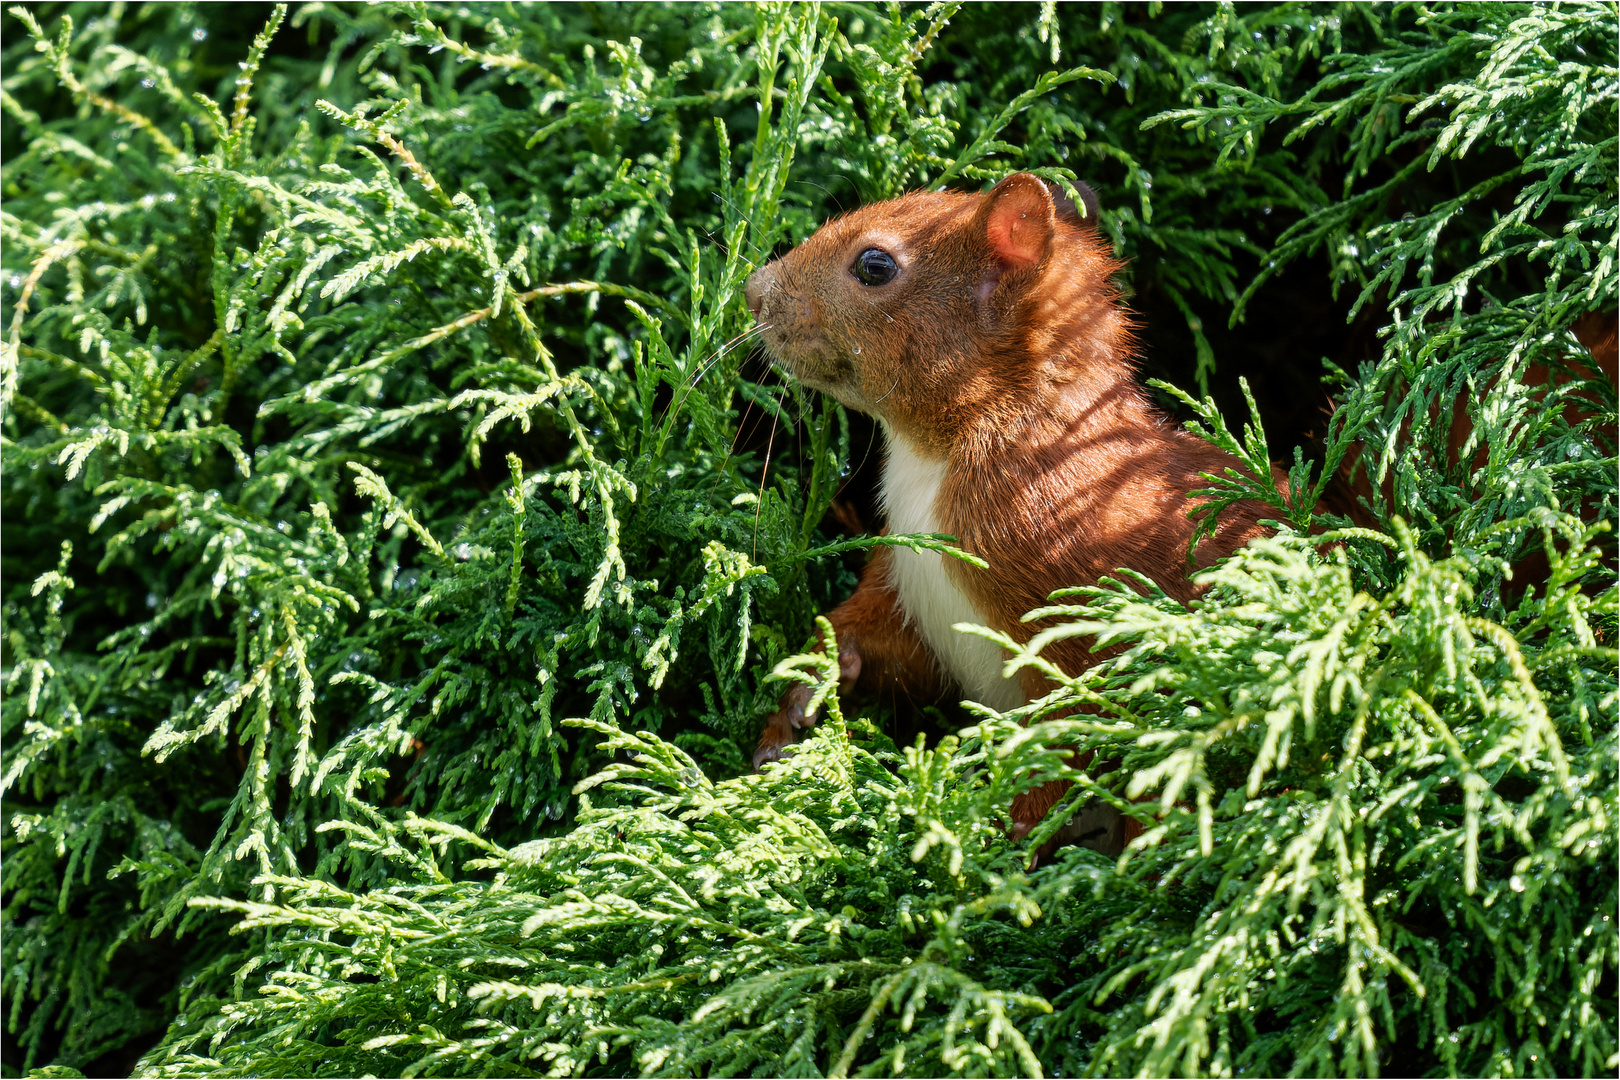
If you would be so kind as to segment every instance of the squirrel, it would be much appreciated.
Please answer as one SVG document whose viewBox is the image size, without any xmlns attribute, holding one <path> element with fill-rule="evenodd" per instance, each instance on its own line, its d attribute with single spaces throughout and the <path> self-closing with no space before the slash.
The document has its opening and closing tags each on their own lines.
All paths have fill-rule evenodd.
<svg viewBox="0 0 1620 1080">
<path fill-rule="evenodd" d="M 1002 650 L 988 640 L 951 629 L 960 621 L 989 626 L 1025 642 L 1040 628 L 1020 620 L 1058 588 L 1091 584 L 1123 567 L 1140 572 L 1185 604 L 1201 591 L 1189 578 L 1269 530 L 1259 522 L 1276 512 L 1260 503 L 1234 503 L 1189 560 L 1191 492 L 1238 461 L 1181 429 L 1153 405 L 1135 379 L 1133 325 L 1112 280 L 1123 265 L 1097 230 L 1097 197 L 1080 184 L 1083 213 L 1065 193 L 1029 173 L 1017 173 L 983 193 L 920 192 L 868 205 L 832 220 L 785 256 L 756 270 L 744 289 L 771 361 L 800 382 L 878 420 L 888 447 L 879 500 L 891 533 L 946 533 L 990 565 L 984 570 L 933 551 L 878 547 L 851 597 L 828 614 L 838 645 L 841 689 L 933 700 L 953 689 L 997 710 L 1014 709 L 1050 690 L 1032 668 L 1004 679 Z M 795 686 L 763 725 L 754 767 L 779 759 L 798 729 L 812 724 L 808 687 Z M 1075 816 L 1058 838 L 1118 854 L 1135 829 L 1111 808 L 1095 806 Z M 1013 839 L 1025 837 L 1069 785 L 1054 781 L 1021 796 L 1011 807 Z M 1072 674 L 1103 659 L 1078 638 L 1053 642 L 1044 654 Z"/>
</svg>

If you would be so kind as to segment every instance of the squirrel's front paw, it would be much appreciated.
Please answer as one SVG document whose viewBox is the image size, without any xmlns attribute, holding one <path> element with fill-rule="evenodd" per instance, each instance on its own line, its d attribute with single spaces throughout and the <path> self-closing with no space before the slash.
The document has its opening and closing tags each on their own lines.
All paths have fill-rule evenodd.
<svg viewBox="0 0 1620 1080">
<path fill-rule="evenodd" d="M 787 749 L 795 741 L 791 724 L 783 720 L 780 712 L 768 718 L 761 734 L 759 743 L 753 756 L 753 767 L 756 772 L 761 771 L 766 764 L 782 760 Z"/>
<path fill-rule="evenodd" d="M 761 770 L 765 764 L 781 760 L 787 749 L 796 741 L 795 733 L 798 728 L 814 724 L 814 718 L 806 716 L 805 707 L 812 695 L 808 686 L 796 685 L 783 694 L 778 711 L 770 715 L 765 721 L 757 748 L 752 759 L 755 771 Z"/>
<path fill-rule="evenodd" d="M 759 771 L 767 763 L 782 760 L 786 751 L 796 740 L 795 733 L 798 729 L 815 725 L 816 717 L 806 712 L 806 707 L 813 696 L 812 688 L 798 683 L 782 695 L 778 711 L 766 718 L 753 759 L 754 770 Z M 858 651 L 850 645 L 841 645 L 839 650 L 840 672 L 840 694 L 847 694 L 852 690 L 862 668 L 862 660 Z"/>
</svg>

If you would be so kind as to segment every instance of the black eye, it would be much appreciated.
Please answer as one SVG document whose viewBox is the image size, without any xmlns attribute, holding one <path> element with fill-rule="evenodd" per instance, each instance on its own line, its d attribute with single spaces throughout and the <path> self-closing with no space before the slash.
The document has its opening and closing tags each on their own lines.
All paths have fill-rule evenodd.
<svg viewBox="0 0 1620 1080">
<path fill-rule="evenodd" d="M 887 283 L 895 277 L 899 268 L 894 259 L 887 253 L 879 249 L 867 249 L 858 256 L 851 269 L 852 273 L 863 283 L 869 286 L 879 286 Z"/>
</svg>

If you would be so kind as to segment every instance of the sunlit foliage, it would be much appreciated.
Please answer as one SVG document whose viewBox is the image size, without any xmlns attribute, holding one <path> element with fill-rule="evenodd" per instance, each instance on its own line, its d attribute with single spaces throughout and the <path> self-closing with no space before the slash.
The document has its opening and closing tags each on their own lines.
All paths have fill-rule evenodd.
<svg viewBox="0 0 1620 1080">
<path fill-rule="evenodd" d="M 28 5 L 6 15 L 3 139 L 4 931 L 7 1067 L 178 1075 L 1597 1074 L 1616 1066 L 1615 388 L 1570 328 L 1616 306 L 1616 5 L 1365 7 L 308 4 L 299 7 Z M 884 730 L 887 704 L 837 700 L 835 664 L 802 649 L 818 612 L 848 593 L 862 549 L 827 513 L 869 451 L 842 410 L 755 364 L 741 285 L 754 267 L 851 203 L 944 184 L 974 188 L 1017 169 L 1097 186 L 1134 295 L 1186 334 L 1185 387 L 1162 393 L 1251 469 L 1210 480 L 1204 498 L 1269 500 L 1280 532 L 1209 572 L 1207 597 L 1189 611 L 1133 576 L 1053 598 L 1044 633 L 1008 660 L 1047 671 L 1052 693 L 1022 710 L 899 749 Z M 1289 277 L 1323 281 L 1382 336 L 1355 371 L 1292 354 L 1276 364 L 1324 376 L 1337 404 L 1312 448 L 1268 444 L 1257 415 L 1226 420 L 1213 401 L 1237 384 L 1208 319 L 1242 320 Z M 1035 867 L 1002 827 L 1017 792 L 1055 777 L 1142 820 L 1145 833 L 1118 862 L 1068 847 Z M 794 677 L 828 695 L 818 734 L 767 776 L 744 774 L 758 721 Z M 1094 635 L 1114 658 L 1076 679 L 1040 658 L 1054 634 Z"/>
</svg>

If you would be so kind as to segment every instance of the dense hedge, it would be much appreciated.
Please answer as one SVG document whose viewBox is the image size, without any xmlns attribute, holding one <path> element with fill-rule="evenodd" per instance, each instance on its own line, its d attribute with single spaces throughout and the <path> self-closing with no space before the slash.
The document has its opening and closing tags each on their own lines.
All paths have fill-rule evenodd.
<svg viewBox="0 0 1620 1080">
<path fill-rule="evenodd" d="M 307 4 L 12 7 L 4 51 L 3 208 L 4 1068 L 185 1075 L 679 1074 L 1589 1074 L 1616 1068 L 1616 249 L 1617 5 L 984 6 Z M 848 593 L 870 540 L 873 428 L 759 364 L 739 288 L 754 266 L 845 206 L 923 186 L 980 187 L 1017 168 L 1097 187 L 1165 403 L 1251 462 L 1293 461 L 1292 500 L 1247 480 L 1211 480 L 1217 496 L 1271 499 L 1282 531 L 1212 571 L 1207 599 L 1187 611 L 1141 580 L 1053 599 L 1064 628 L 1124 646 L 1118 659 L 1007 715 L 828 699 L 828 721 L 786 766 L 744 774 L 758 722 L 793 676 L 829 689 L 837 671 L 802 648 L 816 614 Z M 1118 863 L 1072 847 L 1032 872 L 1000 825 L 1016 792 L 1057 775 L 1141 818 L 1148 832 Z M 1095 749 L 1106 774 L 1076 774 L 1069 748 Z"/>
</svg>

